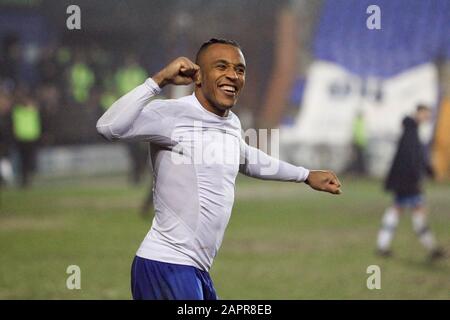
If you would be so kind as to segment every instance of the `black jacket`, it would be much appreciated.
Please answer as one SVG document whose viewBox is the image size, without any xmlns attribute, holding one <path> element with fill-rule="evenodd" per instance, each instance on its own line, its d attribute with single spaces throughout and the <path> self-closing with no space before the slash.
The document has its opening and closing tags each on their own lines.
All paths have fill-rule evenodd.
<svg viewBox="0 0 450 320">
<path fill-rule="evenodd" d="M 11 116 L 9 112 L 5 114 L 0 114 L 0 158 L 7 156 L 9 156 L 10 149 L 14 142 L 14 140 L 12 130 L 13 130 L 12 125 Z"/>
<path fill-rule="evenodd" d="M 385 189 L 401 196 L 414 195 L 421 193 L 421 181 L 425 172 L 432 173 L 431 168 L 427 160 L 424 147 L 420 141 L 418 131 L 418 125 L 414 119 L 410 117 L 405 117 L 403 121 L 403 132 L 398 144 L 396 153 L 387 177 L 385 181 Z"/>
</svg>

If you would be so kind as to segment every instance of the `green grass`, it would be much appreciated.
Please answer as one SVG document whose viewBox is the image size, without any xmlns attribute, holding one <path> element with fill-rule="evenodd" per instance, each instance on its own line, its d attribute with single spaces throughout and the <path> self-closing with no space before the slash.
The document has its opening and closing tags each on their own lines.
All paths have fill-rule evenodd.
<svg viewBox="0 0 450 320">
<path fill-rule="evenodd" d="M 393 245 L 394 258 L 384 259 L 374 256 L 374 244 L 383 210 L 390 202 L 390 197 L 382 192 L 379 181 L 344 178 L 344 195 L 336 196 L 315 192 L 304 185 L 260 181 L 240 178 L 236 188 L 236 200 L 231 220 L 222 245 L 211 271 L 217 292 L 222 299 L 450 299 L 450 260 L 428 263 L 425 250 L 421 247 L 411 230 L 410 216 L 403 217 Z M 132 188 L 120 177 L 101 177 L 56 181 L 40 181 L 30 190 L 5 189 L 1 190 L 0 225 L 0 299 L 129 299 L 130 265 L 135 252 L 150 227 L 151 221 L 143 219 L 137 212 L 146 191 L 146 187 Z M 450 249 L 450 184 L 429 184 L 426 189 L 431 212 L 430 224 L 442 245 Z M 66 285 L 66 268 L 73 264 L 81 267 L 81 290 L 67 290 Z M 366 286 L 367 275 L 366 270 L 369 265 L 379 265 L 381 269 L 381 290 L 369 290 Z"/>
</svg>

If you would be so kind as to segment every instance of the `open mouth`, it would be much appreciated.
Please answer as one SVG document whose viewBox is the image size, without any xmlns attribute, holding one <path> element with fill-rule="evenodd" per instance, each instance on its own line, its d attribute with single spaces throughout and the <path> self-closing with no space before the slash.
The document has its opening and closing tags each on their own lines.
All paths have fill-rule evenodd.
<svg viewBox="0 0 450 320">
<path fill-rule="evenodd" d="M 220 90 L 221 90 L 225 95 L 235 97 L 238 91 L 236 86 L 227 84 L 221 84 L 223 85 L 219 85 Z"/>
</svg>

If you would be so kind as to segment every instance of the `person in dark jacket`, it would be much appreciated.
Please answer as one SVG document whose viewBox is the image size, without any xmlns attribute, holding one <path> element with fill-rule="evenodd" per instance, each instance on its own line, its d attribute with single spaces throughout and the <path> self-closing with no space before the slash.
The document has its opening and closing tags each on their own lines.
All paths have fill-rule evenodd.
<svg viewBox="0 0 450 320">
<path fill-rule="evenodd" d="M 390 247 L 401 213 L 407 209 L 412 209 L 412 222 L 414 230 L 423 246 L 428 250 L 431 259 L 434 259 L 443 257 L 443 250 L 438 247 L 434 236 L 429 228 L 427 221 L 427 217 L 428 213 L 425 205 L 422 187 L 422 182 L 425 174 L 432 175 L 433 172 L 430 164 L 427 159 L 424 146 L 420 140 L 418 130 L 420 125 L 431 119 L 431 111 L 427 106 L 419 105 L 414 115 L 405 117 L 403 121 L 403 132 L 398 144 L 396 152 L 390 169 L 385 182 L 385 189 L 394 194 L 394 204 L 385 211 L 382 221 L 382 225 L 377 237 L 377 254 L 384 256 L 390 256 L 391 252 Z"/>
</svg>

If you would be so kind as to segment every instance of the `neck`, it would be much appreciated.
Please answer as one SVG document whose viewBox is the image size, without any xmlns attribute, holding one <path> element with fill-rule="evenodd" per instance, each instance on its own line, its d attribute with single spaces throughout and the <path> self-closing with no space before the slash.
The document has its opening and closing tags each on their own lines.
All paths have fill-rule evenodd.
<svg viewBox="0 0 450 320">
<path fill-rule="evenodd" d="M 414 119 L 417 125 L 419 126 L 421 123 L 422 122 L 419 116 L 415 116 Z"/>
<path fill-rule="evenodd" d="M 195 91 L 195 95 L 197 99 L 200 103 L 202 107 L 208 111 L 213 113 L 221 117 L 227 117 L 229 114 L 229 109 L 222 110 L 212 105 L 204 96 L 200 91 L 196 89 Z"/>
</svg>

